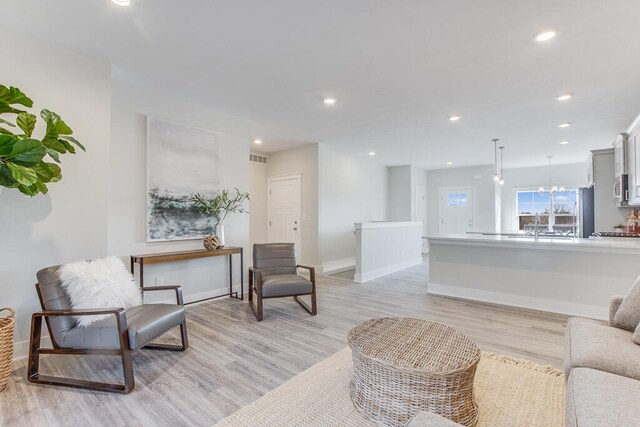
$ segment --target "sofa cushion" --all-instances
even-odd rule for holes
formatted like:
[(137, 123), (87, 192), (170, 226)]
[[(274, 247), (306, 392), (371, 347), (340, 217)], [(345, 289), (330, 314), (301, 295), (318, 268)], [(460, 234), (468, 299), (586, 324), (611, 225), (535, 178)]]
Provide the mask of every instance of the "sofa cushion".
[[(140, 349), (150, 342), (170, 329), (179, 325), (184, 321), (185, 315), (184, 306), (169, 304), (144, 304), (126, 310), (126, 314), (130, 349)], [(58, 343), (62, 348), (91, 349), (120, 349), (115, 316), (109, 315), (105, 319), (95, 322), (85, 327), (77, 327), (72, 329), (65, 334), (62, 342)]]
[(589, 319), (579, 318), (571, 318), (568, 323), (565, 338), (565, 350), (564, 363), (565, 373), (567, 377), (572, 369), (578, 367), (583, 367), (595, 369), (640, 380), (640, 349), (632, 340), (632, 333), (625, 330), (608, 326), (601, 322)]
[(640, 381), (600, 371), (583, 368), (572, 369), (567, 385), (566, 426), (578, 427), (626, 427), (640, 425), (640, 406), (637, 402), (640, 391)]
[(636, 328), (636, 329), (633, 336), (633, 342), (638, 345), (640, 345), (640, 323)]
[(640, 322), (640, 277), (639, 277), (622, 301), (614, 317), (614, 326), (632, 331), (634, 331)]
[(276, 274), (263, 277), (262, 292), (263, 297), (273, 297), (291, 295), (310, 294), (312, 291), (312, 283), (303, 277), (295, 274)]

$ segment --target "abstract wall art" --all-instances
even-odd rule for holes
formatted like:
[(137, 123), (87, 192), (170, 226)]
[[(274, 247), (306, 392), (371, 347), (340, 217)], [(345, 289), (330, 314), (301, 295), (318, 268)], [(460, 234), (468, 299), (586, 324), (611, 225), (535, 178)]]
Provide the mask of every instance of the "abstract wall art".
[(219, 145), (217, 132), (148, 117), (147, 124), (147, 242), (198, 239), (210, 234), (215, 226), (209, 218), (191, 207), (189, 196), (194, 193), (211, 196), (215, 195), (219, 190)]

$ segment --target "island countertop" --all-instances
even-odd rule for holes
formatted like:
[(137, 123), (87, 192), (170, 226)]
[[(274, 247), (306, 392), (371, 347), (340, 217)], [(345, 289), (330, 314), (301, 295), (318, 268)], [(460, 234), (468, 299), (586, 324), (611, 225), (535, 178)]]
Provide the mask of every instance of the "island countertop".
[(539, 237), (537, 241), (533, 236), (498, 235), (484, 234), (451, 234), (447, 235), (436, 235), (427, 237), (429, 244), (440, 244), (474, 246), (484, 246), (533, 249), (567, 251), (640, 254), (640, 239), (629, 238), (609, 239), (597, 239), (554, 237)]

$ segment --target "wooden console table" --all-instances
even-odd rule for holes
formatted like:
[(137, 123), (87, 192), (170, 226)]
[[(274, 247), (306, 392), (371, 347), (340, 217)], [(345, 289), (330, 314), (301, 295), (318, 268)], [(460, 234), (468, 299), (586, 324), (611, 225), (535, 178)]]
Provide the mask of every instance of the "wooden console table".
[[(221, 256), (228, 256), (229, 262), (229, 292), (224, 294), (191, 302), (187, 304), (205, 301), (226, 296), (243, 300), (244, 289), (243, 278), (243, 247), (232, 247), (228, 246), (221, 249), (217, 249), (209, 251), (204, 249), (138, 255), (131, 255), (131, 273), (134, 274), (134, 270), (135, 264), (139, 264), (140, 282), (140, 287), (144, 287), (144, 266), (148, 264), (153, 264), (171, 262)], [(233, 254), (240, 254), (240, 267), (241, 291), (239, 297), (237, 292), (233, 292)]]

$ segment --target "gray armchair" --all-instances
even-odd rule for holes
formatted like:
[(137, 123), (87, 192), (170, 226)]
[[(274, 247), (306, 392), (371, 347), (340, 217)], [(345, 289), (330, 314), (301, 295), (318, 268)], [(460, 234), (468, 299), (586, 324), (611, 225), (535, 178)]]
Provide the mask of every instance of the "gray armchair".
[[(124, 393), (129, 393), (135, 386), (131, 355), (133, 351), (143, 348), (183, 351), (189, 347), (181, 286), (141, 287), (141, 292), (174, 290), (176, 297), (176, 304), (145, 304), (125, 310), (121, 308), (88, 310), (73, 310), (70, 299), (61, 284), (58, 273), (60, 266), (54, 266), (40, 270), (37, 274), (38, 282), (36, 287), (42, 310), (32, 315), (28, 370), (27, 379), (33, 383), (64, 386), (91, 390)], [(39, 373), (39, 357), (43, 354), (89, 355), (109, 355), (121, 357), (124, 377), (124, 385), (105, 383), (58, 377), (44, 376)], [(150, 344), (152, 340), (176, 326), (180, 326), (182, 345)], [(109, 315), (109, 317), (85, 327), (77, 326), (73, 317), (89, 315)], [(45, 319), (52, 343), (52, 348), (41, 348), (42, 319)]]
[[(314, 268), (297, 264), (295, 247), (293, 243), (270, 243), (266, 244), (254, 244), (253, 251), (253, 265), (249, 270), (249, 303), (258, 321), (263, 320), (263, 299), (286, 297), (292, 297), (306, 310), (313, 315), (317, 315), (316, 285), (315, 272)], [(298, 274), (299, 267), (310, 271), (310, 281)], [(303, 295), (311, 295), (311, 307), (298, 298)], [(254, 292), (256, 296), (256, 303), (254, 306)]]

